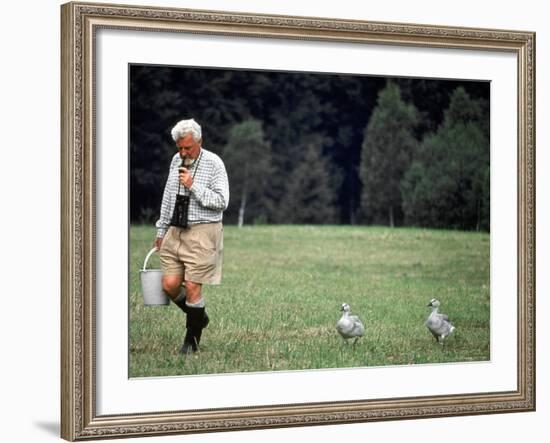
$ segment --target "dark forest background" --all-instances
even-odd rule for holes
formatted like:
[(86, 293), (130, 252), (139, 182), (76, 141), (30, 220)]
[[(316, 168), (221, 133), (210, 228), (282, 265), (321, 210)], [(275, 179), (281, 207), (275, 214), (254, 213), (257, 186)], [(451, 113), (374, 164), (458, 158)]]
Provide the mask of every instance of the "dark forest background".
[(220, 155), (225, 163), (230, 181), (231, 203), (224, 216), (225, 223), (254, 224), (262, 223), (281, 224), (379, 224), (393, 226), (415, 226), (470, 230), (489, 230), (489, 156), (490, 86), (488, 82), (381, 77), (360, 75), (282, 72), (130, 65), (130, 215), (132, 223), (153, 223), (157, 219), (170, 161), (176, 150), (169, 131), (180, 119), (193, 118), (203, 127), (203, 147)]

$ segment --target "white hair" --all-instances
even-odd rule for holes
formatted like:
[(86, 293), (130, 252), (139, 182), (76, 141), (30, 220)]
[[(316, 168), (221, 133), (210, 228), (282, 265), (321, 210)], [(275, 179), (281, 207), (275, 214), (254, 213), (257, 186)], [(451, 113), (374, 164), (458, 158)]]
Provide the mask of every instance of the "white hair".
[(201, 126), (193, 119), (186, 120), (181, 120), (172, 128), (171, 133), (173, 140), (176, 142), (181, 138), (185, 137), (187, 134), (191, 134), (195, 142), (198, 142), (202, 137), (202, 133)]

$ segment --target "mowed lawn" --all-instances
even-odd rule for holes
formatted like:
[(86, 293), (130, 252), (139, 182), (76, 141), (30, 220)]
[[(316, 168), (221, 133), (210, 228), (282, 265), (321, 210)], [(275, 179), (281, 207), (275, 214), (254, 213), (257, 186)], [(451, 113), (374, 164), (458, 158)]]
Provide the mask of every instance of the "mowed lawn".
[[(489, 234), (454, 231), (356, 226), (268, 226), (225, 227), (224, 270), (221, 286), (205, 286), (203, 292), (211, 322), (203, 332), (200, 353), (186, 358), (177, 354), (184, 337), (184, 315), (174, 304), (158, 307), (144, 307), (139, 282), (139, 270), (154, 238), (155, 230), (149, 226), (132, 226), (130, 234), (130, 292), (129, 297), (130, 339), (130, 377), (292, 370), (477, 361), (489, 360), (490, 356)], [(449, 315), (457, 330), (443, 346), (437, 344), (423, 323), (431, 310), (426, 306), (432, 297), (442, 302), (441, 311)], [(344, 345), (335, 329), (343, 301), (351, 305), (352, 314), (360, 315), (366, 327), (365, 335), (354, 345)], [(159, 267), (158, 254), (154, 254), (151, 267)]]

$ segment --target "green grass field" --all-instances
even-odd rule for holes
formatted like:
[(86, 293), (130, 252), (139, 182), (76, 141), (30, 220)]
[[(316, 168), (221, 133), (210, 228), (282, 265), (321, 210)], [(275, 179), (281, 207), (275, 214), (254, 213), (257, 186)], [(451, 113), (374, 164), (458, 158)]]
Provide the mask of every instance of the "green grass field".
[[(483, 233), (419, 229), (347, 226), (275, 226), (225, 227), (224, 272), (222, 286), (205, 286), (203, 290), (211, 323), (203, 332), (201, 352), (186, 358), (177, 354), (184, 335), (184, 314), (173, 304), (160, 307), (144, 307), (139, 282), (139, 270), (156, 234), (150, 226), (132, 226), (130, 234), (130, 377), (292, 370), (476, 361), (489, 360), (490, 354), (489, 234)], [(442, 301), (441, 311), (448, 315), (458, 329), (443, 346), (437, 345), (423, 323), (430, 311), (425, 305), (434, 297)], [(338, 307), (344, 302), (350, 304), (352, 313), (361, 316), (366, 328), (365, 336), (355, 345), (344, 346), (334, 326), (341, 314)], [(151, 266), (159, 267), (156, 253)]]

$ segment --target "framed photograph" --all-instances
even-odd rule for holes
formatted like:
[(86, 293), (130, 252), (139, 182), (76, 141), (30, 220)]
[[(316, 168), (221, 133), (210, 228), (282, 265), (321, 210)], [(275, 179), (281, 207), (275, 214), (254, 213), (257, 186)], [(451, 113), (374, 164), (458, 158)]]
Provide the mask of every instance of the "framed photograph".
[[(71, 2), (62, 6), (62, 309), (61, 434), (67, 440), (176, 434), (528, 411), (535, 410), (535, 37), (533, 32), (390, 23)], [(196, 260), (178, 257), (182, 272), (171, 269), (167, 252), (170, 239), (187, 246), (184, 235), (200, 239), (192, 251), (210, 250), (197, 232), (220, 226), (221, 237), (205, 236), (217, 253), (216, 276), (201, 281)], [(191, 196), (184, 228), (175, 221), (176, 194)], [(213, 178), (201, 178), (201, 169), (212, 170)]]

